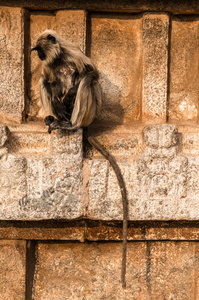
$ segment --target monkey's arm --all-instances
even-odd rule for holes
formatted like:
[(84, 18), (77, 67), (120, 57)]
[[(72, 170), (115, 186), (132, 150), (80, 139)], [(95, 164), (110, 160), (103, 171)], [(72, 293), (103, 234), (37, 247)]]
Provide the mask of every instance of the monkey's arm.
[(40, 91), (41, 101), (45, 110), (47, 114), (55, 116), (54, 115), (52, 108), (51, 101), (52, 97), (52, 93), (51, 88), (49, 83), (43, 74), (40, 76), (39, 83), (40, 87)]

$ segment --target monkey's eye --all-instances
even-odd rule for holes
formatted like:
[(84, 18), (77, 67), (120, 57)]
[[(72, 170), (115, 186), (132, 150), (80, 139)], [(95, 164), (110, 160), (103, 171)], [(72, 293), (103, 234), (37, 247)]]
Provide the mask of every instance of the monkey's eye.
[(55, 37), (50, 34), (47, 36), (47, 39), (52, 41), (52, 43), (56, 43), (56, 41)]

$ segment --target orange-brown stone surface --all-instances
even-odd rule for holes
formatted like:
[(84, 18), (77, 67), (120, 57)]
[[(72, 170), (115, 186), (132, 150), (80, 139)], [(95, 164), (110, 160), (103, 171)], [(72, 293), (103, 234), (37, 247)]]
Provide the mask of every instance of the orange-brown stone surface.
[(197, 242), (129, 242), (127, 253), (127, 272), (126, 277), (127, 285), (126, 290), (122, 288), (120, 280), (122, 243), (104, 243), (81, 244), (77, 243), (55, 244), (45, 244), (39, 243), (38, 250), (37, 264), (35, 278), (34, 295), (35, 299), (89, 299), (119, 300), (120, 299), (142, 299), (146, 300), (157, 299), (166, 299), (193, 300), (198, 298), (198, 291), (197, 287), (199, 282), (198, 272), (199, 262), (198, 258), (199, 250)]
[(35, 278), (35, 300), (42, 299), (87, 299), (91, 300), (95, 299), (142, 299), (142, 297), (148, 297), (146, 278), (147, 267), (146, 260), (146, 254), (147, 251), (145, 243), (137, 243), (129, 244), (127, 272), (127, 289), (123, 289), (120, 282), (121, 272), (121, 265), (122, 243), (117, 243), (99, 244), (95, 243), (89, 244), (76, 244), (68, 243), (66, 244), (38, 244), (38, 251), (37, 264)]
[(0, 240), (0, 299), (5, 300), (15, 300), (13, 299), (21, 300), (25, 300), (25, 286), (26, 254), (26, 242), (24, 241)]
[(169, 113), (169, 119), (177, 121), (196, 121), (198, 117), (198, 113), (199, 77), (199, 22), (198, 18), (190, 19), (191, 20), (185, 19), (183, 22), (182, 19), (174, 19), (172, 22), (171, 41), (171, 45), (170, 86)]
[(142, 74), (141, 70), (142, 46), (142, 41), (141, 18), (131, 18), (95, 17), (95, 16), (91, 18), (91, 57), (99, 69), (101, 76), (101, 82), (104, 101), (104, 105), (101, 116), (102, 122), (106, 121), (120, 123), (126, 123), (140, 119), (141, 113), (141, 78)]
[(166, 121), (167, 97), (168, 56), (168, 48), (169, 20), (169, 16), (165, 14), (146, 14), (143, 18), (143, 33), (142, 37), (143, 41), (143, 66), (142, 89), (142, 120), (143, 122), (147, 121), (164, 122)]
[(24, 13), (23, 9), (19, 8), (12, 8), (4, 7), (0, 6), (0, 74), (0, 122), (11, 123), (20, 123), (22, 119), (22, 115), (24, 108), (24, 40)]

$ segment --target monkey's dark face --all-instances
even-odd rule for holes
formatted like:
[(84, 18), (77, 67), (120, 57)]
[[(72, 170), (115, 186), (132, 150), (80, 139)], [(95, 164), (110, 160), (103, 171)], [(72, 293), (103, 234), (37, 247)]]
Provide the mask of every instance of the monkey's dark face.
[(38, 54), (39, 57), (42, 61), (45, 60), (46, 56), (44, 52), (41, 47), (41, 46), (38, 45), (31, 50), (31, 51), (36, 50)]
[(53, 31), (47, 30), (38, 38), (36, 46), (30, 51), (32, 51), (36, 50), (40, 59), (45, 62), (47, 63), (51, 63), (57, 56), (59, 56), (60, 51), (60, 47), (58, 41), (57, 41)]

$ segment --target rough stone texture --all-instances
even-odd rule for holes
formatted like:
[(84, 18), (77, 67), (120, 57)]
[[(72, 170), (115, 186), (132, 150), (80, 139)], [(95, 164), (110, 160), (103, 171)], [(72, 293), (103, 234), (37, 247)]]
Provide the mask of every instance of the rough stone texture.
[(199, 254), (197, 242), (135, 242), (133, 243), (128, 243), (127, 260), (127, 272), (126, 276), (127, 286), (126, 290), (121, 287), (120, 277), (122, 244), (111, 243), (101, 244), (74, 244), (70, 243), (64, 244), (39, 244), (38, 249), (37, 267), (35, 277), (35, 300), (40, 299), (96, 299), (142, 299), (146, 300), (153, 299), (162, 299), (193, 300), (198, 298), (198, 280)]
[(142, 121), (149, 121), (153, 120), (157, 122), (166, 122), (167, 90), (167, 79), (168, 57), (168, 43), (169, 21), (169, 16), (165, 14), (146, 14), (143, 18), (143, 67), (142, 90)]
[[(30, 19), (30, 29), (31, 47), (32, 49), (35, 45), (38, 37), (44, 30), (48, 29), (52, 29), (57, 31), (61, 36), (70, 41), (76, 44), (85, 52), (86, 42), (86, 11), (59, 11), (55, 14), (51, 13), (47, 14), (31, 14)], [(41, 72), (41, 62), (35, 50), (31, 55), (31, 73), (32, 77), (31, 84), (31, 97), (29, 110), (29, 119), (40, 118), (45, 116), (45, 113), (42, 107), (41, 100), (40, 101), (39, 83), (38, 83)]]
[(198, 0), (192, 0), (190, 4), (190, 0), (183, 0), (179, 1), (171, 0), (161, 0), (161, 2), (158, 0), (148, 1), (150, 0), (142, 0), (138, 1), (134, 0), (115, 0), (117, 1), (103, 0), (105, 1), (97, 0), (93, 1), (89, 0), (85, 0), (82, 2), (72, 0), (64, 1), (44, 0), (39, 2), (36, 0), (1, 0), (1, 4), (7, 6), (17, 6), (26, 7), (30, 9), (45, 10), (71, 9), (75, 10), (80, 9), (88, 10), (89, 11), (117, 12), (140, 12), (147, 11), (164, 12), (166, 11), (179, 14), (195, 14), (199, 13), (199, 7)]
[(178, 131), (177, 126), (173, 125), (159, 125), (155, 126), (151, 125), (153, 126), (146, 126), (143, 131), (143, 138), (146, 146), (153, 149), (161, 148), (160, 149), (166, 148), (166, 149), (177, 145), (178, 143)]
[(8, 145), (9, 152), (21, 154), (27, 156), (35, 156), (39, 157), (44, 156), (49, 156), (51, 151), (52, 141), (51, 134), (50, 136), (47, 132), (47, 126), (45, 129), (46, 132), (37, 133), (35, 132), (15, 132), (10, 134), (10, 139)]
[[(144, 148), (142, 133), (142, 129), (144, 128), (144, 124), (137, 123), (132, 126), (132, 124), (127, 125), (107, 126), (107, 123), (102, 123), (96, 120), (92, 125), (90, 129), (90, 133), (96, 137), (105, 148), (109, 150), (111, 154), (120, 159), (127, 158), (132, 159), (132, 156), (140, 155)], [(92, 157), (97, 158), (101, 157), (98, 151), (93, 148), (92, 149), (88, 147), (88, 157)], [(92, 156), (91, 153), (89, 153), (92, 152)]]
[(173, 20), (172, 25), (171, 42), (171, 46), (170, 87), (169, 112), (169, 118), (175, 120), (197, 120), (198, 114), (198, 104), (199, 86), (198, 84), (199, 78), (199, 20), (197, 17), (197, 19), (184, 21), (178, 20)]
[(179, 228), (178, 228), (174, 226), (170, 228), (163, 228), (165, 227), (159, 228), (145, 228), (145, 234), (143, 235), (143, 239), (150, 240), (180, 240), (189, 241), (194, 240), (198, 241), (199, 237), (199, 229), (198, 227), (186, 226), (186, 224), (183, 226), (182, 226), (178, 223)]
[[(129, 208), (129, 220), (198, 220), (199, 206), (198, 200), (199, 194), (198, 180), (199, 176), (199, 161), (198, 157), (185, 156), (178, 153), (180, 144), (176, 125), (151, 125), (144, 128), (143, 133), (143, 139), (145, 143), (145, 148), (142, 154), (137, 158), (133, 160), (120, 160), (119, 162), (126, 184), (128, 194)], [(122, 211), (121, 196), (116, 177), (112, 169), (106, 161), (101, 159), (96, 159), (87, 162), (90, 167), (90, 178), (88, 181), (88, 193), (89, 197), (88, 210), (88, 216), (92, 219), (115, 220), (122, 219)]]
[(56, 26), (55, 28), (60, 35), (67, 40), (79, 46), (81, 50), (85, 53), (86, 49), (86, 29), (87, 15), (86, 11), (82, 10), (77, 11), (79, 10), (72, 11), (74, 10), (71, 10), (67, 11), (58, 11), (56, 14)]
[(0, 118), (1, 122), (20, 122), (22, 118), (22, 113), (24, 109), (24, 94), (23, 71), (23, 62), (24, 56), (23, 52), (24, 44), (24, 32), (23, 28), (24, 24), (24, 13), (23, 9), (17, 8), (6, 8), (0, 6), (0, 66), (1, 64), (0, 73)]
[(107, 244), (74, 244), (69, 243), (65, 244), (38, 244), (38, 251), (37, 264), (35, 278), (35, 300), (42, 299), (74, 299), (86, 299), (90, 300), (97, 299), (130, 299), (150, 299), (147, 295), (146, 274), (147, 270), (146, 257), (146, 245), (143, 243), (137, 243), (129, 244), (128, 252), (127, 281), (127, 288), (123, 289), (121, 285), (120, 278), (121, 258), (122, 244), (111, 243)]
[(30, 150), (24, 156), (17, 153), (6, 153), (1, 157), (0, 164), (0, 178), (1, 182), (0, 203), (0, 219), (5, 220), (10, 219), (15, 220), (54, 219), (52, 218), (71, 219), (82, 216), (84, 212), (83, 205), (81, 181), (82, 183), (82, 130), (75, 133), (58, 132), (58, 135), (52, 134), (50, 137), (48, 146), (49, 150), (45, 155), (35, 155)]
[(15, 300), (13, 299), (25, 300), (25, 272), (26, 250), (26, 241), (12, 241), (0, 240), (0, 275), (1, 273), (0, 280), (0, 299), (7, 300)]
[(199, 279), (198, 275), (199, 263), (199, 252), (198, 243), (185, 242), (181, 243), (177, 242), (170, 242), (166, 243), (156, 242), (154, 243), (149, 243), (148, 246), (148, 286), (150, 293), (150, 299), (169, 299), (184, 300), (189, 299), (191, 300), (198, 299), (199, 293), (198, 288)]
[[(105, 226), (97, 226), (87, 227), (86, 230), (85, 235), (85, 239), (91, 241), (99, 241), (110, 240), (119, 241), (123, 239), (123, 232), (122, 228), (120, 228), (112, 226), (107, 226), (103, 225)], [(128, 228), (128, 239), (129, 241), (134, 240), (138, 240), (142, 239), (142, 232), (141, 228)]]
[[(181, 13), (199, 13), (198, 1), (158, 1), (82, 1), (20, 1), (10, 0), (6, 4), (30, 8), (30, 38), (23, 8), (0, 7), (1, 70), (0, 75), (0, 119), (3, 124), (0, 129), (0, 299), (25, 299), (25, 280), (25, 275), (29, 296), (34, 281), (33, 299), (138, 299), (142, 300), (161, 299), (194, 300), (199, 298), (199, 252), (198, 248), (199, 230), (198, 224), (199, 208), (199, 126), (167, 125), (148, 126), (143, 129), (144, 123), (166, 122), (166, 108), (168, 104), (170, 121), (198, 121), (198, 17), (176, 17), (165, 15), (166, 11)], [(29, 76), (28, 55), (29, 39), (33, 48), (39, 34), (47, 28), (54, 28), (64, 37), (78, 44), (84, 52), (90, 53), (101, 72), (101, 80), (106, 103), (97, 127), (93, 132), (110, 152), (114, 154), (123, 172), (128, 192), (129, 214), (128, 242), (127, 265), (127, 289), (122, 289), (120, 279), (122, 248), (122, 222), (114, 222), (122, 219), (121, 196), (115, 174), (107, 162), (94, 150), (93, 160), (82, 159), (82, 131), (69, 134), (48, 135), (46, 128), (37, 121), (19, 126), (15, 125), (24, 117), (24, 95), (27, 91)], [(38, 79), (42, 68), (35, 53), (31, 53), (32, 80), (31, 101), (26, 111), (33, 121), (44, 116), (39, 98)], [(122, 12), (156, 11), (155, 14), (120, 15), (92, 13), (100, 10)], [(34, 240), (26, 255), (26, 243), (17, 239)], [(49, 13), (32, 10), (39, 7), (44, 10), (55, 9)], [(63, 11), (64, 8), (84, 9), (81, 11)], [(88, 18), (84, 10), (92, 11)], [(171, 97), (166, 104), (168, 90)], [(37, 257), (35, 271), (34, 260), (35, 253)], [(50, 240), (38, 243), (37, 250), (37, 240)], [(168, 45), (168, 37), (171, 33), (171, 41)], [(24, 43), (27, 49), (23, 54)], [(168, 57), (171, 63), (168, 67)], [(49, 221), (36, 222), (45, 219)], [(2, 239), (16, 239), (8, 241)], [(95, 219), (100, 221), (84, 220)]]
[(186, 133), (182, 133), (182, 153), (186, 155), (188, 155), (199, 156), (199, 136), (197, 132), (184, 132)]
[(99, 70), (101, 75), (101, 80), (104, 102), (104, 106), (100, 117), (101, 122), (108, 121), (108, 122), (125, 123), (140, 119), (141, 111), (141, 56), (141, 45), (142, 41), (141, 20), (140, 18), (123, 18), (101, 17), (91, 17), (91, 57)]

